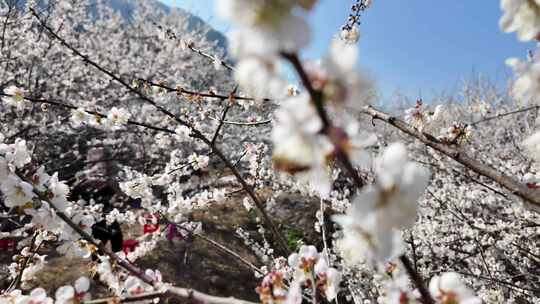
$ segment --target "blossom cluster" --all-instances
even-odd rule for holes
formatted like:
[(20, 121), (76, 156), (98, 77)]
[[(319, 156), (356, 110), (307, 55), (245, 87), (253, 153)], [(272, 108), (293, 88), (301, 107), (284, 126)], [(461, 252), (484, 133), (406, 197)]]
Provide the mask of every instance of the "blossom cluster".
[(376, 184), (365, 187), (362, 191), (354, 200), (346, 215), (337, 215), (333, 219), (343, 227), (344, 237), (338, 242), (338, 246), (344, 258), (351, 264), (385, 262), (394, 258), (403, 253), (403, 245), (401, 240), (400, 229), (410, 228), (416, 221), (418, 206), (418, 199), (423, 193), (430, 179), (430, 175), (428, 171), (407, 159), (407, 151), (404, 145), (400, 143), (394, 143), (386, 148), (382, 154), (376, 161)]
[(434, 111), (429, 111), (425, 110), (423, 102), (420, 98), (416, 103), (414, 107), (406, 110), (405, 113), (405, 120), (414, 127), (421, 131), (426, 130), (436, 124), (443, 114), (444, 112), (444, 105), (437, 105)]
[(325, 254), (317, 251), (315, 246), (301, 245), (297, 253), (290, 254), (287, 260), (287, 265), (276, 264), (276, 268), (266, 274), (261, 283), (256, 289), (262, 303), (302, 303), (304, 288), (309, 289), (314, 293), (320, 292), (329, 301), (333, 301), (337, 297), (342, 279), (341, 274), (337, 269), (330, 267)]
[(55, 299), (48, 297), (46, 291), (42, 288), (33, 289), (28, 295), (24, 295), (21, 290), (14, 290), (6, 294), (0, 296), (0, 303), (21, 303), (58, 304), (64, 304), (79, 303), (85, 301), (89, 301), (92, 296), (88, 293), (90, 285), (90, 282), (88, 278), (83, 276), (76, 280), (73, 285), (66, 285), (57, 289), (55, 295)]
[[(506, 32), (516, 32), (520, 41), (538, 40), (540, 32), (540, 2), (536, 0), (532, 1), (510, 0), (501, 0), (501, 7), (504, 13), (500, 21), (501, 28)], [(538, 55), (538, 51), (533, 52), (529, 51), (528, 61), (522, 61), (516, 58), (511, 58), (506, 61), (507, 65), (511, 67), (516, 75), (516, 79), (511, 90), (515, 98), (523, 100), (526, 103), (532, 103), (537, 104), (536, 99), (540, 92), (539, 80), (540, 78), (540, 59)], [(540, 141), (540, 132), (538, 130), (522, 143), (536, 160), (540, 159), (539, 149)]]
[[(436, 304), (451, 304), (455, 303), (462, 304), (479, 304), (483, 302), (475, 294), (470, 288), (465, 285), (460, 275), (454, 272), (446, 272), (432, 277), (429, 283), (429, 292)], [(415, 304), (423, 303), (418, 290), (411, 290), (408, 285), (408, 279), (401, 268), (391, 262), (387, 270), (384, 285), (387, 292), (379, 298), (379, 303), (397, 304), (406, 303)]]

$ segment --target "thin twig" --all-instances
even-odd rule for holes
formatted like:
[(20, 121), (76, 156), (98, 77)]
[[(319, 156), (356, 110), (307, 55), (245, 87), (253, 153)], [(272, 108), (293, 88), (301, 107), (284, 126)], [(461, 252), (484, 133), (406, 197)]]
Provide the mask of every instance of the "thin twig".
[(535, 105), (533, 106), (532, 106), (516, 110), (504, 113), (499, 114), (489, 117), (484, 118), (469, 124), (470, 126), (474, 126), (478, 124), (496, 119), (507, 116), (516, 114), (533, 110), (538, 109), (540, 108), (540, 106), (539, 105)]
[[(234, 71), (235, 69), (232, 64), (230, 64), (220, 59), (216, 56), (205, 52), (200, 49), (196, 48), (192, 42), (187, 41), (183, 41), (189, 50), (206, 58), (212, 61), (213, 62), (217, 62), (215, 61), (219, 60), (221, 66), (222, 66), (231, 71)], [(166, 28), (156, 22), (152, 22), (159, 30), (164, 31), (168, 38), (172, 40), (179, 40), (179, 39), (175, 32), (171, 29), (170, 28)]]
[[(230, 121), (224, 120), (223, 123), (226, 124), (240, 126), (257, 126), (269, 124), (273, 121), (270, 119), (266, 119), (268, 120), (264, 120), (255, 122), (246, 122), (234, 121)], [(219, 121), (221, 120), (215, 117), (209, 117), (211, 116), (207, 117), (212, 120)]]
[(38, 234), (36, 231), (33, 236), (31, 240), (30, 250), (31, 254), (25, 258), (22, 264), (18, 274), (16, 278), (12, 281), (10, 285), (6, 290), (6, 292), (9, 292), (19, 287), (19, 285), (21, 282), (24, 271), (28, 265), (30, 261), (38, 251), (43, 243), (38, 244), (37, 248), (34, 249), (35, 242)]
[(220, 251), (234, 258), (239, 261), (244, 265), (251, 270), (263, 275), (265, 274), (256, 266), (242, 257), (238, 254), (227, 247), (200, 233), (194, 233), (188, 229), (177, 224), (170, 222), (168, 223), (174, 225), (184, 231), (197, 238), (199, 238), (205, 242), (211, 245)]
[(157, 292), (152, 292), (141, 294), (136, 296), (122, 297), (111, 297), (98, 299), (87, 301), (82, 302), (82, 304), (99, 304), (120, 303), (128, 303), (140, 301), (145, 300), (150, 300), (155, 298), (159, 298), (163, 296), (165, 292), (159, 291)]
[(215, 143), (224, 124), (226, 117), (234, 99), (234, 97), (239, 86), (235, 86), (235, 87), (232, 92), (231, 91), (230, 98), (226, 102), (225, 108), (222, 114), (221, 118), (211, 141), (212, 145), (215, 145)]

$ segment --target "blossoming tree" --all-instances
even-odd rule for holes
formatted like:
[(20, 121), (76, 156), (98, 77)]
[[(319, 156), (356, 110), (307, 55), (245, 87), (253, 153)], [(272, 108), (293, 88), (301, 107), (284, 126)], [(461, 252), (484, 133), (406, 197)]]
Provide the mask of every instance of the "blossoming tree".
[[(130, 1), (136, 8), (129, 17), (119, 15), (106, 2), (85, 0), (0, 1), (1, 126), (0, 143), (1, 239), (15, 250), (1, 286), (0, 303), (115, 303), (130, 302), (273, 303), (535, 303), (540, 301), (539, 170), (540, 133), (536, 130), (538, 106), (535, 102), (540, 80), (537, 53), (531, 52), (527, 61), (508, 59), (517, 76), (507, 94), (481, 79), (465, 86), (458, 103), (444, 96), (426, 104), (420, 99), (408, 109), (392, 110), (374, 108), (377, 95), (371, 80), (355, 67), (361, 15), (372, 5), (370, 0), (352, 0), (351, 13), (319, 61), (302, 61), (298, 54), (315, 35), (304, 18), (318, 4), (318, 0), (215, 0), (216, 12), (233, 24), (226, 52), (206, 39), (207, 27), (193, 28), (179, 11), (159, 12), (147, 1)], [(137, 265), (143, 257), (157, 255), (162, 243), (187, 244), (193, 238), (200, 239), (251, 273), (258, 286), (240, 294), (209, 294), (162, 274), (159, 261), (146, 270)], [(540, 36), (540, 1), (502, 0), (501, 28), (526, 42)], [(232, 232), (245, 251), (210, 238), (205, 229), (209, 217), (196, 218), (197, 212), (209, 212), (230, 203), (254, 222), (254, 227), (236, 227)], [(51, 255), (65, 260), (82, 259), (84, 267), (71, 283), (48, 290), (36, 283)], [(314, 207), (294, 218), (314, 218), (299, 236), (292, 235), (284, 211), (283, 194), (301, 197), (297, 203)], [(298, 77), (298, 87), (285, 81), (282, 66), (289, 65)], [(232, 278), (229, 284), (252, 284)], [(128, 232), (137, 239), (125, 239)], [(143, 233), (131, 233), (142, 227)]]

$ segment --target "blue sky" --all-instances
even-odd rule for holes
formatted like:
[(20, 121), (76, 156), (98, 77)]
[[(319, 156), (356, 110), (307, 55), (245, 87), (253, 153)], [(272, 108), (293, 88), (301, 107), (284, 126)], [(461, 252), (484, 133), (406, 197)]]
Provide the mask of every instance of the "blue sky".
[[(496, 84), (503, 86), (512, 74), (504, 64), (505, 59), (511, 57), (524, 57), (527, 50), (533, 48), (533, 44), (525, 44), (518, 42), (514, 34), (506, 34), (501, 32), (498, 26), (498, 21), (501, 15), (498, 1), (461, 0), (447, 1), (421, 0), (408, 1), (402, 0), (374, 0), (372, 7), (363, 14), (361, 29), (359, 67), (376, 80), (379, 89), (387, 99), (397, 89), (410, 98), (417, 98), (420, 94), (425, 98), (443, 92), (456, 92), (461, 86), (463, 80), (470, 79), (477, 73), (483, 74)], [(316, 10), (308, 17), (316, 34), (309, 48), (303, 52), (302, 56), (309, 59), (318, 58), (324, 55), (329, 41), (346, 19), (351, 0), (320, 0)], [(213, 7), (213, 0), (160, 0), (166, 4), (181, 7), (201, 17), (217, 29), (225, 32), (232, 26), (215, 15)]]

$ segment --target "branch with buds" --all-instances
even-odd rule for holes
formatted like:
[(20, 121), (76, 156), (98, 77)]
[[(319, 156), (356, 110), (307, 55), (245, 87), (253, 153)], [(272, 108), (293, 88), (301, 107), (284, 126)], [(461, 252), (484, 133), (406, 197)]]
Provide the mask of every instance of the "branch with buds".
[(419, 140), (426, 145), (443, 154), (453, 159), (479, 175), (487, 177), (512, 193), (535, 207), (540, 207), (540, 197), (537, 191), (528, 187), (524, 184), (468, 156), (464, 153), (438, 140), (429, 134), (421, 132), (417, 130), (403, 121), (389, 114), (368, 106), (363, 112), (368, 115), (374, 120), (380, 120)]

